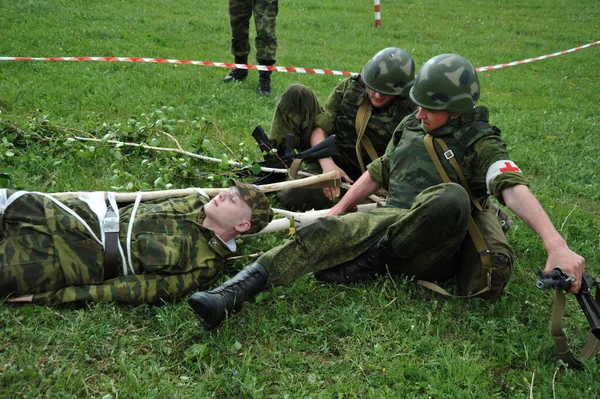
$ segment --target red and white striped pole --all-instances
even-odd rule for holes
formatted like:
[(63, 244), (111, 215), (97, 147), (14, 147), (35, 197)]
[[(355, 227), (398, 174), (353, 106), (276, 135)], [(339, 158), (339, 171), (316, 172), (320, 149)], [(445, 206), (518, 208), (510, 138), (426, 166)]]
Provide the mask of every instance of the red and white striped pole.
[(380, 4), (380, 0), (374, 0), (375, 21), (375, 27), (377, 27), (381, 26), (381, 19)]

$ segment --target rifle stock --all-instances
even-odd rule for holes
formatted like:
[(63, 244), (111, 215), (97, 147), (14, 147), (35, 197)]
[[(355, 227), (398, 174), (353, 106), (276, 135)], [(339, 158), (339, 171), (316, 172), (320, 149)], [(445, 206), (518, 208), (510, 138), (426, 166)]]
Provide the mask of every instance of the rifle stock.
[(271, 144), (269, 139), (261, 126), (257, 126), (254, 130), (252, 134), (263, 154), (264, 160), (259, 163), (261, 166), (278, 168), (289, 168), (292, 162), (296, 159), (300, 159), (306, 161), (335, 156), (340, 154), (336, 144), (335, 135), (331, 135), (321, 142), (314, 146), (308, 149), (298, 153), (295, 152), (293, 147), (294, 141), (294, 134), (288, 134), (287, 139), (287, 148), (285, 152), (277, 151)]

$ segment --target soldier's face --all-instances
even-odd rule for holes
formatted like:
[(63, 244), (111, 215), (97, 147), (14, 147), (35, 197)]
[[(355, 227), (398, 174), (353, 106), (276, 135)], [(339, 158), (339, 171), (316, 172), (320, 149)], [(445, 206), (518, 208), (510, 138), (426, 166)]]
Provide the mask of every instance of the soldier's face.
[(204, 206), (204, 209), (206, 217), (211, 219), (224, 228), (231, 228), (236, 226), (243, 221), (250, 221), (252, 216), (252, 210), (250, 207), (241, 196), (237, 187), (233, 187), (225, 192), (220, 193), (216, 196)]
[(389, 103), (395, 97), (390, 95), (382, 94), (371, 89), (368, 89), (369, 98), (371, 102), (372, 105), (377, 108), (382, 107)]
[(448, 122), (449, 118), (449, 114), (447, 111), (437, 110), (431, 110), (421, 107), (420, 106), (417, 114), (416, 118), (421, 121), (421, 125), (424, 130), (428, 132), (433, 131), (443, 126)]

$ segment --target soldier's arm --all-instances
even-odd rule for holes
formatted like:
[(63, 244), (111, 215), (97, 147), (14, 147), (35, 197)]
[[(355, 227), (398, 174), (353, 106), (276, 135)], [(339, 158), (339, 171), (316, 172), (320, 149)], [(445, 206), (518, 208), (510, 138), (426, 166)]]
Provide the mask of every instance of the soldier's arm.
[(357, 181), (341, 199), (325, 216), (334, 216), (344, 212), (360, 202), (379, 189), (381, 186), (376, 180), (372, 178), (368, 171), (365, 171)]
[(585, 259), (571, 250), (564, 239), (558, 232), (552, 223), (546, 212), (527, 186), (523, 185), (516, 185), (503, 190), (502, 195), (507, 206), (512, 211), (530, 227), (541, 239), (547, 252), (548, 256), (545, 268), (546, 274), (555, 268), (560, 268), (566, 273), (574, 276), (576, 280), (572, 282), (568, 292), (577, 293), (581, 285), (581, 280), (585, 265)]
[(487, 191), (493, 195), (513, 212), (540, 237), (546, 249), (548, 256), (545, 267), (545, 273), (557, 267), (574, 276), (578, 280), (571, 284), (569, 292), (575, 293), (579, 291), (581, 279), (585, 266), (585, 262), (583, 258), (569, 248), (566, 242), (556, 229), (542, 206), (530, 190), (526, 179), (518, 166), (510, 160), (506, 147), (506, 143), (501, 140), (499, 136), (493, 136), (477, 141), (473, 147), (476, 153), (474, 165), (478, 166), (472, 177), (476, 187), (481, 186), (487, 187)]

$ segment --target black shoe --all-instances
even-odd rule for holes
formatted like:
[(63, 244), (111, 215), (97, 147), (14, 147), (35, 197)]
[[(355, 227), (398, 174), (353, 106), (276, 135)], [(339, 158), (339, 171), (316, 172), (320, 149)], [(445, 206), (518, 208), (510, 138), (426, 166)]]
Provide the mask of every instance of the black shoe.
[(233, 81), (239, 81), (243, 80), (247, 77), (248, 73), (248, 69), (235, 68), (228, 75), (224, 76), (226, 77), (222, 80), (227, 83)]
[(259, 293), (264, 290), (268, 277), (267, 270), (261, 265), (256, 262), (246, 267), (231, 279), (227, 281), (221, 286), (210, 291), (202, 292), (198, 292), (192, 295), (188, 302), (206, 330), (211, 330), (220, 325), (228, 315), (236, 312), (240, 310), (243, 303), (252, 299)]
[(272, 72), (270, 71), (259, 71), (259, 80), (257, 90), (257, 94), (263, 96), (270, 96), (271, 94), (271, 83), (270, 76)]
[(365, 252), (354, 259), (337, 266), (314, 273), (315, 278), (320, 281), (334, 283), (351, 283), (369, 280), (373, 280), (379, 275), (385, 274), (386, 270), (386, 264), (393, 260), (393, 255), (388, 247), (387, 235), (383, 238)]

